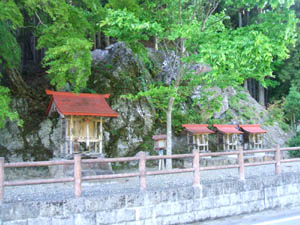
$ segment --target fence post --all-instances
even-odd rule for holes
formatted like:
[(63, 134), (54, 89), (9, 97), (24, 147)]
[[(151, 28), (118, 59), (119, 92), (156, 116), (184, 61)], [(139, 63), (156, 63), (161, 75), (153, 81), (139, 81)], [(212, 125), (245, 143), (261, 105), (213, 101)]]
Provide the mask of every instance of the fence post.
[(4, 188), (4, 158), (2, 157), (0, 157), (0, 204), (3, 200)]
[(278, 144), (276, 147), (275, 161), (276, 159), (275, 170), (276, 175), (279, 175), (281, 171), (279, 170), (281, 170), (280, 167), (281, 156), (280, 151), (280, 147)]
[(241, 181), (245, 181), (245, 177), (244, 164), (244, 160), (243, 149), (240, 145), (240, 147), (238, 147), (239, 157), (238, 156), (239, 162), (239, 176)]
[(193, 186), (196, 187), (200, 187), (200, 170), (199, 159), (200, 159), (199, 155), (199, 151), (198, 149), (194, 149), (193, 152), (193, 161), (194, 177), (194, 182)]
[(139, 158), (139, 171), (140, 175), (138, 176), (140, 176), (139, 181), (140, 179), (140, 190), (145, 190), (146, 188), (146, 153), (142, 151), (141, 153), (140, 151)]
[(80, 197), (81, 195), (82, 189), (81, 185), (82, 181), (82, 177), (81, 162), (81, 154), (74, 154), (74, 174), (75, 190), (75, 195), (76, 197)]

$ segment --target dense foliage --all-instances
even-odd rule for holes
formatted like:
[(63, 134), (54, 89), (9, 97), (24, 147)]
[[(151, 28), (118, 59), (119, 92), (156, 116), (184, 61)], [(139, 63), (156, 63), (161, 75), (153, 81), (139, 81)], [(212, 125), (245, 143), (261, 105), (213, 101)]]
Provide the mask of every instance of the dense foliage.
[[(165, 55), (176, 55), (173, 68), (174, 76), (170, 82), (164, 82), (158, 81), (146, 86), (137, 96), (127, 96), (132, 99), (146, 96), (153, 106), (166, 114), (168, 140), (170, 140), (172, 117), (172, 113), (176, 116), (180, 116), (180, 110), (179, 103), (188, 103), (202, 107), (203, 111), (213, 112), (221, 106), (217, 102), (212, 104), (208, 99), (210, 87), (217, 86), (223, 88), (227, 86), (239, 86), (246, 80), (250, 78), (257, 80), (265, 87), (269, 84), (270, 78), (282, 81), (289, 80), (288, 90), (292, 83), (295, 88), (290, 90), (290, 95), (286, 100), (285, 108), (292, 122), (298, 118), (297, 106), (293, 101), (298, 98), (298, 48), (292, 49), (296, 42), (299, 47), (296, 36), (296, 27), (297, 21), (294, 9), (298, 10), (299, 0), (294, 7), (294, 0), (242, 0), (237, 2), (229, 0), (68, 0), (0, 0), (0, 66), (3, 76), (19, 81), (20, 91), (25, 84), (21, 82), (22, 78), (20, 71), (21, 56), (18, 37), (21, 31), (29, 26), (38, 42), (37, 48), (45, 50), (45, 56), (42, 63), (47, 72), (50, 83), (58, 89), (62, 90), (68, 86), (71, 91), (78, 92), (85, 88), (91, 73), (91, 50), (95, 43), (95, 36), (100, 32), (116, 41), (122, 41), (135, 53), (137, 58), (151, 65), (142, 41), (149, 41), (154, 42), (154, 46)], [(0, 128), (6, 119), (18, 120), (17, 114), (9, 109), (10, 102), (9, 91), (8, 87), (0, 86)], [(203, 94), (201, 99), (189, 98), (195, 87), (200, 86)], [(191, 111), (192, 120), (206, 120), (210, 117), (203, 114), (198, 116)], [(204, 65), (208, 66), (209, 70), (196, 69)], [(291, 51), (293, 58), (286, 62)]]

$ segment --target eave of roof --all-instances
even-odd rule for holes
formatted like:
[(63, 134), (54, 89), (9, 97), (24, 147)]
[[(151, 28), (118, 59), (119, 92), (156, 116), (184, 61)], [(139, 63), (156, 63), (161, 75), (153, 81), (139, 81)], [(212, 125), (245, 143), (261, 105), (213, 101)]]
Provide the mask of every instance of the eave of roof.
[(207, 128), (208, 124), (182, 124), (182, 128), (183, 126), (187, 131), (192, 133), (193, 134), (197, 135), (198, 134), (210, 134), (215, 133), (215, 132)]
[(244, 131), (248, 133), (267, 133), (267, 131), (261, 128), (259, 124), (249, 124), (247, 125), (239, 125), (240, 128)]
[(106, 117), (116, 117), (119, 115), (115, 111), (110, 108), (105, 99), (111, 95), (107, 94), (102, 95), (94, 94), (81, 93), (77, 94), (68, 92), (58, 92), (46, 90), (46, 94), (51, 95), (51, 99), (48, 107), (47, 114), (48, 115), (51, 109), (51, 106), (54, 104), (57, 110), (60, 114), (65, 115), (91, 116)]
[(228, 134), (241, 134), (244, 132), (242, 132), (237, 129), (236, 130), (236, 125), (227, 125), (213, 124), (213, 128), (214, 127), (220, 132)]
[(164, 140), (167, 139), (167, 135), (155, 135), (151, 138), (156, 141), (160, 140)]

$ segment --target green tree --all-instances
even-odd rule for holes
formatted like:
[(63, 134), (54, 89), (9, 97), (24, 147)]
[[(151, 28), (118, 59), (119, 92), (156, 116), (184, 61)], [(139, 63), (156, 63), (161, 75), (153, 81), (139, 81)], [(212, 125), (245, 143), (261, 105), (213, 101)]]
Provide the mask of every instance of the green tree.
[[(16, 30), (23, 25), (23, 17), (19, 9), (13, 0), (9, 0), (7, 1), (1, 1), (0, 4), (0, 65), (2, 69), (10, 74), (14, 74), (13, 70), (18, 69), (20, 61), (20, 49), (16, 39)], [(22, 123), (18, 116), (17, 112), (13, 112), (10, 107), (10, 103), (11, 101), (10, 96), (10, 92), (8, 88), (0, 85), (0, 124), (0, 128), (4, 126), (5, 122), (8, 118), (12, 121), (17, 121), (20, 126)], [(1, 84), (2, 75), (0, 71), (0, 84)]]
[(289, 91), (289, 93), (287, 97), (286, 98), (284, 105), (284, 109), (287, 115), (290, 119), (291, 125), (295, 130), (296, 127), (296, 120), (299, 120), (300, 118), (300, 110), (299, 112), (300, 104), (300, 93), (295, 86), (292, 86)]

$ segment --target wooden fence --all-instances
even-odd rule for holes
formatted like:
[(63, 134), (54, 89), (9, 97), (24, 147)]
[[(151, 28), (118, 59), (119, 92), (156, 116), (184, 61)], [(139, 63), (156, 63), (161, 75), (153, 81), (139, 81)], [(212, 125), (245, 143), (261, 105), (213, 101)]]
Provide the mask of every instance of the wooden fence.
[[(287, 151), (300, 150), (300, 147), (279, 148), (279, 146), (273, 149), (251, 150), (244, 151), (241, 147), (238, 151), (230, 152), (201, 153), (197, 150), (194, 150), (192, 154), (182, 154), (167, 156), (146, 156), (146, 152), (143, 152), (137, 157), (87, 159), (82, 159), (80, 154), (74, 154), (74, 160), (54, 161), (27, 162), (13, 163), (5, 163), (3, 157), (0, 157), (0, 201), (2, 201), (4, 192), (4, 186), (11, 186), (39, 184), (57, 183), (74, 182), (74, 191), (76, 197), (80, 197), (82, 190), (82, 181), (108, 179), (120, 178), (139, 177), (140, 189), (145, 191), (146, 187), (146, 177), (153, 175), (172, 174), (190, 172), (194, 172), (193, 186), (198, 187), (200, 186), (200, 171), (234, 168), (238, 168), (240, 180), (245, 181), (245, 175), (244, 168), (247, 166), (255, 166), (271, 164), (275, 164), (275, 174), (280, 175), (280, 164), (290, 162), (300, 162), (300, 158), (288, 159), (281, 159), (281, 151)], [(19, 181), (5, 181), (4, 169), (7, 168), (33, 167), (44, 166), (53, 166), (56, 165), (74, 165), (74, 176), (69, 178), (47, 179), (39, 179)], [(105, 175), (86, 176), (82, 177), (82, 163), (99, 163), (103, 162), (107, 163), (118, 162), (127, 162), (130, 161), (139, 161), (139, 168), (138, 172), (132, 173), (113, 174)], [(193, 158), (193, 167), (191, 168), (178, 169), (154, 171), (146, 171), (146, 160), (173, 159), (181, 159), (183, 158)], [(228, 155), (238, 155), (238, 164), (234, 165), (211, 166), (205, 167), (201, 167), (199, 162), (201, 157), (216, 156), (225, 156)], [(262, 153), (266, 152), (275, 152), (275, 160), (250, 163), (244, 163), (244, 154)]]

